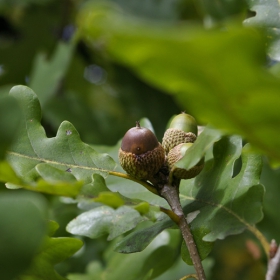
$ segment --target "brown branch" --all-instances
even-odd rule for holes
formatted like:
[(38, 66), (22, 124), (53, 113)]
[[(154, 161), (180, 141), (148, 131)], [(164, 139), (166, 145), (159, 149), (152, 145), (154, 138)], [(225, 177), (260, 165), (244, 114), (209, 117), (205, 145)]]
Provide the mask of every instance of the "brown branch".
[(160, 195), (168, 202), (173, 212), (178, 216), (179, 220), (177, 223), (181, 231), (184, 240), (186, 244), (188, 249), (195, 269), (197, 274), (198, 280), (206, 280), (205, 274), (197, 248), (192, 234), (189, 226), (183, 212), (179, 197), (179, 188), (168, 184), (165, 184), (159, 191)]
[(166, 177), (167, 174), (163, 173), (156, 178), (151, 178), (152, 185), (149, 182), (136, 179), (130, 175), (114, 171), (110, 171), (109, 174), (115, 176), (131, 180), (140, 184), (155, 194), (159, 195), (165, 199), (171, 207), (172, 211), (164, 208), (159, 209), (166, 213), (179, 227), (189, 252), (195, 269), (197, 274), (196, 277), (199, 280), (206, 280), (206, 277), (197, 248), (192, 234), (188, 223), (184, 215), (182, 207), (180, 202), (179, 195), (179, 187), (180, 181), (172, 177), (173, 181), (167, 179), (169, 176)]
[[(267, 273), (266, 276), (266, 280), (280, 280), (280, 252), (279, 247), (278, 247), (277, 251), (272, 254), (274, 255), (271, 255), (271, 259), (269, 260)], [(276, 245), (277, 247), (275, 240), (272, 240), (271, 245), (271, 250), (272, 250), (276, 249)]]

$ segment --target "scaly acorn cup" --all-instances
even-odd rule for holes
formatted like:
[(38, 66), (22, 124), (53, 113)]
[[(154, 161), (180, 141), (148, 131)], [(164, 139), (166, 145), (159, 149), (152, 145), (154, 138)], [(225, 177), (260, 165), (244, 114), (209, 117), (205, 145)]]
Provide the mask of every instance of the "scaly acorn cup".
[[(202, 158), (195, 166), (187, 170), (188, 169), (180, 168), (174, 168), (173, 171), (173, 176), (180, 179), (190, 179), (196, 177), (202, 170), (204, 166), (204, 158)], [(170, 169), (171, 170), (176, 162), (180, 160), (184, 156), (186, 152), (193, 144), (194, 143), (181, 143), (170, 150), (169, 155), (168, 153), (167, 159), (168, 165)]]
[(143, 180), (147, 180), (155, 175), (163, 165), (165, 161), (165, 153), (163, 148), (152, 131), (146, 128), (140, 126), (139, 122), (137, 122), (135, 127), (128, 130), (124, 136), (119, 151), (119, 160), (122, 167), (128, 174), (138, 179)]
[(164, 148), (167, 155), (171, 149), (178, 145), (182, 143), (192, 143), (196, 140), (197, 130), (197, 124), (195, 119), (190, 115), (185, 113), (182, 113), (174, 117), (165, 133), (163, 137), (162, 145)]

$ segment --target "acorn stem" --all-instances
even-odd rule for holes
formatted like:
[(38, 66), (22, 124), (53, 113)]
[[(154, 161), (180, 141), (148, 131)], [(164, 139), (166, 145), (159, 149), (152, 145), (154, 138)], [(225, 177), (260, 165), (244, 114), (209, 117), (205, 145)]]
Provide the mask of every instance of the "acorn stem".
[[(205, 272), (204, 271), (198, 251), (192, 234), (188, 223), (183, 212), (179, 197), (179, 186), (173, 186), (169, 184), (165, 184), (159, 191), (160, 195), (167, 201), (171, 208), (178, 218), (172, 220), (176, 222), (180, 229), (184, 240), (186, 244), (188, 249), (195, 269), (197, 274), (198, 280), (206, 280)], [(178, 185), (181, 182), (177, 182)]]
[(140, 123), (139, 121), (136, 121), (136, 126), (137, 128), (141, 128)]

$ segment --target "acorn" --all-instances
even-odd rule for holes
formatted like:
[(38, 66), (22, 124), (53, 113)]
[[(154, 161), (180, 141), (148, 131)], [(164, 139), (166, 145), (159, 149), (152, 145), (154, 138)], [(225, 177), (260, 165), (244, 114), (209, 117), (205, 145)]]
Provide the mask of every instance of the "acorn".
[(155, 175), (163, 165), (165, 161), (165, 153), (163, 148), (152, 131), (146, 128), (140, 126), (139, 122), (137, 122), (135, 127), (132, 128), (127, 131), (122, 140), (121, 146), (119, 150), (119, 160), (122, 167), (128, 174), (138, 179), (143, 180), (147, 180)]
[[(173, 172), (173, 176), (180, 179), (190, 179), (196, 177), (202, 170), (204, 166), (204, 156), (195, 166), (187, 170), (188, 169), (180, 168), (174, 168)], [(194, 143), (181, 143), (170, 150), (169, 155), (168, 153), (167, 159), (168, 165), (170, 169), (171, 170), (176, 162), (180, 160), (184, 156), (186, 152), (193, 144)]]
[(198, 130), (196, 120), (190, 115), (185, 113), (181, 113), (173, 118), (170, 124), (163, 137), (162, 145), (164, 148), (167, 155), (171, 149), (178, 145), (182, 143), (191, 143), (195, 142)]

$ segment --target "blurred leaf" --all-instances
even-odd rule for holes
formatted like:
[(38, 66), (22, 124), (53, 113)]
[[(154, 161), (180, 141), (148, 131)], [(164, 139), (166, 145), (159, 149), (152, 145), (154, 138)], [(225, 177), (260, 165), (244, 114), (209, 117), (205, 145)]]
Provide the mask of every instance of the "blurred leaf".
[(163, 0), (159, 1), (155, 0), (143, 0), (140, 2), (136, 0), (132, 0), (128, 2), (124, 0), (112, 0), (111, 2), (115, 3), (119, 5), (127, 12), (139, 17), (145, 18), (149, 18), (153, 20), (165, 20), (165, 21), (178, 19), (179, 15), (179, 8), (180, 0)]
[(37, 194), (17, 192), (1, 192), (0, 199), (0, 278), (6, 280), (13, 279), (28, 268), (35, 254), (41, 245), (47, 229), (45, 220), (46, 220), (47, 205), (45, 200)]
[(59, 227), (59, 224), (57, 222), (50, 220), (48, 224), (48, 236), (52, 237), (55, 233)]
[(87, 236), (91, 238), (97, 238), (107, 233), (109, 234), (108, 239), (109, 241), (120, 235), (134, 228), (137, 224), (143, 220), (143, 219), (138, 212), (130, 207), (126, 206), (122, 206), (115, 210), (110, 207), (106, 206), (100, 206), (102, 207), (95, 208), (89, 211), (83, 213), (69, 223), (67, 227), (67, 231), (73, 234)]
[[(198, 3), (202, 10), (206, 16), (206, 18), (210, 16), (212, 19), (217, 20), (225, 20), (229, 18), (231, 16), (233, 16), (245, 11), (246, 5), (246, 1), (240, 0), (227, 1), (223, 0), (215, 0), (214, 2), (210, 0), (199, 0)], [(208, 20), (209, 22), (209, 17)]]
[(13, 97), (9, 96), (1, 96), (0, 99), (0, 129), (1, 133), (0, 142), (0, 160), (4, 158), (5, 153), (7, 149), (11, 144), (17, 134), (17, 129), (18, 131), (20, 121), (22, 117), (22, 113), (17, 102)]
[(11, 8), (15, 6), (26, 6), (32, 4), (45, 4), (52, 0), (27, 0), (23, 1), (19, 0), (12, 1), (12, 2), (8, 0), (1, 0), (0, 3), (0, 8), (2, 9), (7, 8)]
[(269, 73), (264, 71), (265, 55), (264, 42), (262, 36), (255, 30), (248, 28), (228, 27), (228, 31), (211, 30), (202, 30), (198, 27), (187, 25), (174, 26), (170, 25), (160, 25), (146, 21), (138, 21), (134, 18), (125, 17), (111, 7), (88, 7), (81, 12), (79, 19), (80, 35), (95, 43), (102, 41), (110, 57), (116, 61), (130, 67), (149, 83), (173, 94), (182, 107), (188, 107), (190, 111), (196, 112), (196, 116), (199, 121), (207, 122), (229, 133), (242, 135), (256, 147), (268, 155), (272, 159), (280, 164), (280, 143), (278, 139), (278, 128), (280, 124), (280, 119), (278, 111), (280, 104), (279, 93), (280, 81)]
[[(28, 270), (22, 275), (17, 279), (22, 280), (51, 280), (60, 280), (67, 279), (57, 274), (53, 266), (72, 256), (76, 252), (83, 246), (83, 242), (81, 240), (74, 238), (63, 237), (57, 238), (46, 237), (42, 246), (40, 250), (37, 254)], [(51, 228), (50, 233), (53, 234), (54, 228), (54, 222), (51, 222)]]
[(140, 203), (135, 206), (134, 205), (134, 209), (138, 211), (141, 215), (147, 214), (150, 209), (150, 205), (146, 202), (142, 202)]
[[(47, 138), (44, 130), (40, 123), (41, 115), (40, 105), (34, 92), (27, 87), (21, 86), (12, 87), (10, 94), (16, 98), (20, 103), (24, 112), (25, 116), (18, 135), (18, 141), (13, 144), (8, 154), (8, 158), (9, 162), (17, 174), (26, 183), (21, 186), (24, 187), (37, 181), (37, 185), (31, 186), (34, 191), (41, 191), (60, 195), (71, 196), (75, 196), (78, 194), (82, 184), (76, 180), (86, 183), (92, 182), (92, 173), (100, 174), (105, 177), (109, 171), (115, 169), (115, 162), (106, 154), (99, 154), (89, 146), (82, 142), (76, 129), (68, 122), (63, 122), (60, 127), (56, 137), (52, 138)], [(53, 190), (50, 188), (53, 184)]]
[(263, 28), (266, 30), (266, 38), (270, 46), (268, 53), (269, 57), (279, 60), (280, 58), (280, 22), (279, 18), (280, 8), (279, 1), (271, 0), (266, 1), (256, 0), (247, 0), (250, 10), (256, 13), (255, 15), (245, 20), (244, 22), (246, 26), (255, 26)]
[(30, 78), (30, 82), (29, 86), (37, 93), (42, 107), (44, 107), (45, 103), (55, 94), (66, 72), (73, 54), (73, 50), (75, 46), (73, 43), (69, 43), (59, 42), (53, 55), (51, 59), (47, 60), (45, 54), (38, 54), (35, 60)]
[(125, 203), (121, 196), (117, 193), (107, 192), (102, 192), (97, 196), (99, 197), (94, 198), (95, 203), (96, 202), (99, 202), (103, 204), (107, 205), (113, 208), (117, 208), (122, 206)]
[(22, 180), (16, 175), (14, 171), (11, 167), (8, 162), (4, 161), (0, 161), (0, 181), (5, 182), (10, 182), (16, 185), (20, 185), (22, 182)]
[(85, 280), (94, 279), (119, 280), (118, 279), (134, 280), (153, 279), (159, 274), (167, 270), (178, 257), (178, 248), (181, 241), (180, 232), (171, 230), (173, 231), (165, 231), (161, 234), (157, 236), (155, 240), (142, 252), (135, 254), (120, 254), (113, 251), (114, 245), (114, 241), (105, 252), (105, 261), (107, 266), (103, 268), (102, 273), (100, 266), (96, 262), (89, 265), (86, 276), (89, 278), (82, 278), (86, 275), (76, 274), (78, 275), (72, 274), (67, 277), (71, 280), (81, 279)]
[(277, 210), (279, 206), (280, 188), (279, 189), (280, 176), (280, 169), (272, 169), (269, 165), (267, 161), (265, 161), (262, 171), (261, 179), (261, 183), (265, 185), (266, 189), (263, 206), (264, 208), (264, 218), (258, 225), (258, 227), (261, 231), (267, 238), (269, 240), (275, 239), (279, 245), (280, 239), (278, 233), (280, 230), (279, 215)]
[(89, 263), (87, 267), (86, 272), (85, 274), (77, 273), (72, 273), (66, 277), (68, 278), (66, 279), (73, 280), (87, 280), (98, 279), (102, 279), (102, 275), (103, 269), (102, 264), (96, 261), (93, 261)]

